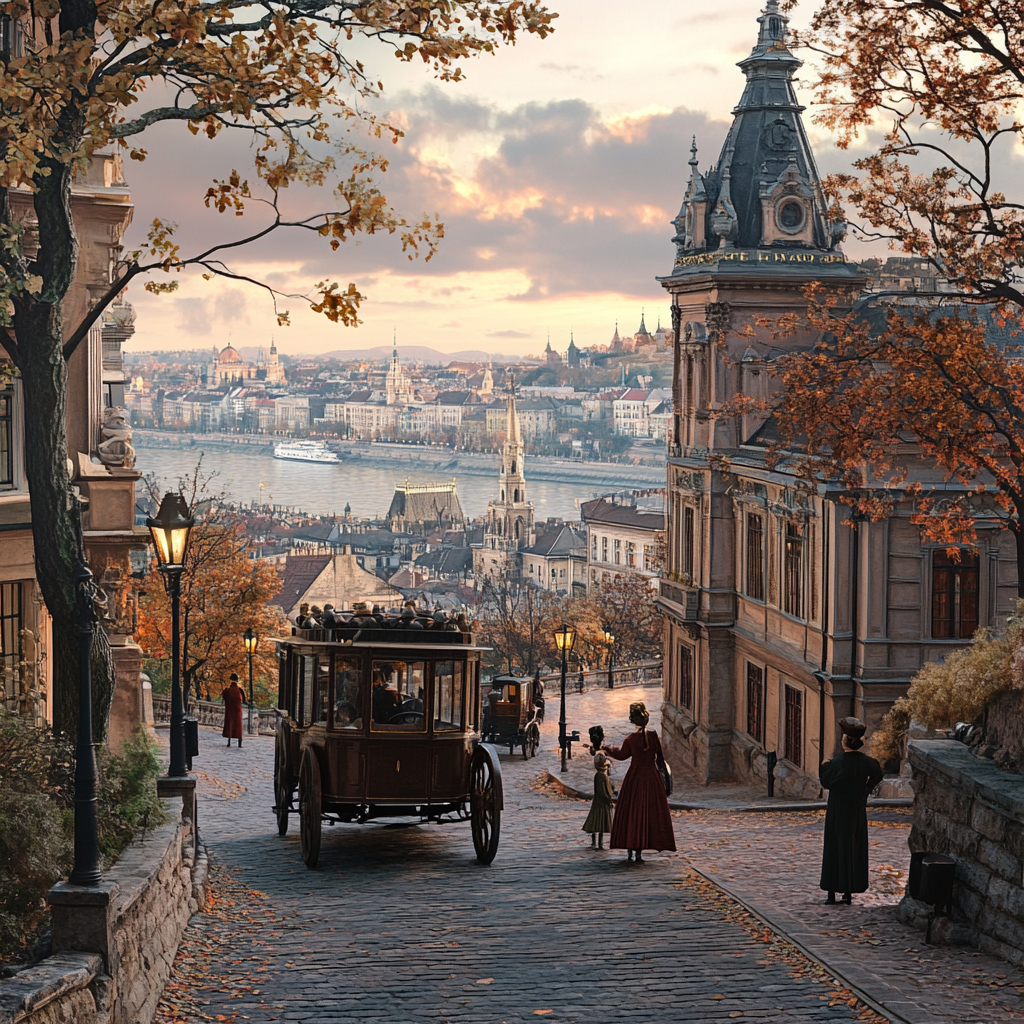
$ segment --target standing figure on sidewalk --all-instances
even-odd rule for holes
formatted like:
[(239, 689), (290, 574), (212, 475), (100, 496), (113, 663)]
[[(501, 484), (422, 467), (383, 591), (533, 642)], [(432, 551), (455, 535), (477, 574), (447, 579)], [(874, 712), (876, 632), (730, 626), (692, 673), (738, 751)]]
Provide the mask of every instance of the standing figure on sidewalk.
[(610, 762), (607, 756), (601, 749), (604, 738), (604, 732), (602, 726), (594, 726), (589, 729), (591, 748), (594, 753), (594, 798), (587, 818), (581, 829), (591, 834), (592, 848), (603, 849), (603, 833), (612, 831), (614, 789), (610, 777)]
[(642, 850), (676, 851), (671, 817), (664, 784), (657, 765), (665, 760), (660, 741), (656, 731), (647, 729), (649, 715), (643, 702), (630, 704), (629, 719), (636, 727), (636, 732), (626, 738), (621, 747), (602, 747), (608, 755), (618, 760), (632, 760), (622, 784), (611, 834), (610, 848), (628, 850), (627, 863), (643, 864)]
[(229, 748), (232, 738), (237, 739), (239, 748), (242, 744), (242, 710), (244, 699), (244, 693), (238, 685), (238, 674), (231, 673), (229, 685), (221, 692), (221, 698), (224, 704), (224, 721), (222, 736), (227, 738), (227, 745)]
[(877, 760), (861, 752), (866, 725), (858, 719), (848, 716), (838, 723), (842, 733), (842, 753), (820, 766), (819, 775), (821, 785), (829, 790), (825, 824), (820, 888), (827, 892), (826, 904), (836, 904), (836, 892), (843, 892), (842, 903), (849, 905), (852, 901), (852, 894), (865, 892), (868, 888), (868, 838), (866, 802), (869, 795), (883, 778), (883, 772)]

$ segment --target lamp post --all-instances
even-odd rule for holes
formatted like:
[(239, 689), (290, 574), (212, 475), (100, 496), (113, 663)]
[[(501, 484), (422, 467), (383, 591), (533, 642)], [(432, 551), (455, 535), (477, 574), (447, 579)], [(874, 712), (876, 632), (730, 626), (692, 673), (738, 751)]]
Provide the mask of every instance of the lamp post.
[(561, 656), (560, 691), (559, 742), (562, 772), (567, 771), (567, 744), (565, 707), (566, 691), (567, 657), (573, 650), (576, 639), (576, 632), (574, 628), (563, 623), (559, 630), (555, 631), (554, 636), (556, 644)]
[(252, 731), (252, 714), (254, 706), (253, 685), (253, 656), (257, 647), (258, 642), (258, 638), (250, 625), (245, 631), (243, 638), (248, 660), (249, 694), (249, 705), (248, 724), (250, 735)]
[(613, 670), (613, 651), (614, 637), (609, 631), (605, 630), (604, 635), (605, 641), (608, 647), (608, 679), (607, 684), (609, 689), (614, 689)]
[(76, 747), (74, 820), (74, 865), (68, 880), (74, 885), (93, 886), (100, 882), (97, 809), (98, 775), (92, 731), (91, 656), (97, 620), (94, 603), (96, 591), (92, 573), (85, 562), (84, 551), (73, 576), (76, 596), (79, 640), (79, 708)]
[(167, 492), (163, 497), (157, 516), (147, 520), (166, 590), (171, 599), (172, 637), (172, 667), (169, 777), (180, 778), (187, 776), (185, 749), (184, 724), (185, 719), (180, 677), (180, 630), (179, 626), (181, 581), (190, 534), (194, 521), (183, 498), (179, 493)]

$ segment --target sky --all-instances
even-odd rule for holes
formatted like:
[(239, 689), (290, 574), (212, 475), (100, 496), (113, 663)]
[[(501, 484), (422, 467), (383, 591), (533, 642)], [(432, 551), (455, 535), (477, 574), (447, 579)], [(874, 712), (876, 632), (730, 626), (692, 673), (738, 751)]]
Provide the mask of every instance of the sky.
[[(386, 88), (375, 109), (404, 127), (405, 137), (387, 150), (391, 165), (382, 182), (389, 200), (410, 220), (437, 212), (446, 227), (440, 250), (430, 262), (407, 259), (394, 235), (348, 241), (334, 254), (323, 240), (303, 233), (277, 233), (263, 246), (234, 257), (232, 267), (289, 291), (305, 292), (323, 278), (353, 284), (366, 296), (358, 328), (344, 328), (291, 303), (292, 327), (277, 327), (270, 300), (255, 287), (182, 273), (178, 292), (154, 297), (134, 283), (128, 294), (137, 311), (134, 351), (277, 344), (282, 354), (311, 354), (389, 344), (426, 345), (445, 352), (473, 349), (508, 355), (540, 354), (547, 343), (564, 352), (572, 334), (578, 346), (608, 343), (616, 327), (634, 333), (643, 311), (649, 330), (669, 321), (667, 295), (654, 278), (671, 271), (673, 227), (688, 177), (691, 136), (696, 135), (702, 169), (715, 162), (744, 82), (736, 63), (748, 54), (756, 38), (761, 0), (643, 0), (642, 15), (625, 17), (622, 4), (604, 0), (550, 0), (559, 17), (548, 39), (523, 38), (516, 46), (463, 64), (465, 82), (439, 84), (423, 66), (397, 63), (379, 44), (362, 42), (359, 54)], [(145, 136), (146, 162), (125, 161), (136, 209), (126, 246), (137, 246), (154, 217), (175, 222), (183, 253), (246, 232), (257, 221), (205, 210), (202, 199), (211, 180), (250, 166), (251, 156), (241, 137), (205, 140), (175, 124), (157, 126)], [(851, 159), (810, 123), (805, 116), (822, 173), (847, 167)], [(330, 190), (321, 195), (293, 194), (287, 200), (307, 210), (331, 208)]]

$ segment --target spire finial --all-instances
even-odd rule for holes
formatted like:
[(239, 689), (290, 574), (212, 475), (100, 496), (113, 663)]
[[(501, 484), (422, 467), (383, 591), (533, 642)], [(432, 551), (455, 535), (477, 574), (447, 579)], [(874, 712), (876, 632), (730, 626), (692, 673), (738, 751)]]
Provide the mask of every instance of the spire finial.
[(697, 155), (698, 151), (695, 133), (692, 138), (691, 151), (691, 157), (689, 164), (693, 170), (693, 173), (696, 174), (698, 163)]

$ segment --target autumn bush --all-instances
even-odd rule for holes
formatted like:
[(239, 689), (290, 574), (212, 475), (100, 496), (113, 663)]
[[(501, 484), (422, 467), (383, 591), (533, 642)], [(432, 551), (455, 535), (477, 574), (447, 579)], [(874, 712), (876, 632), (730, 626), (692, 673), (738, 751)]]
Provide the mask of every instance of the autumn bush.
[[(46, 891), (70, 871), (72, 864), (75, 749), (65, 738), (5, 710), (0, 710), (0, 935), (0, 961), (32, 957), (45, 929), (48, 913), (45, 900)], [(101, 852), (107, 866), (114, 861), (140, 830), (167, 820), (154, 782), (160, 771), (154, 743), (142, 731), (116, 755), (100, 752), (98, 763), (100, 782), (97, 813)]]
[(1021, 685), (1019, 668), (1024, 649), (1024, 601), (1020, 601), (1002, 636), (987, 628), (978, 629), (971, 645), (950, 655), (941, 663), (928, 663), (914, 677), (906, 695), (896, 702), (873, 737), (872, 752), (881, 762), (893, 761), (902, 758), (904, 742), (912, 720), (930, 729), (950, 728), (958, 721), (973, 722), (981, 715), (987, 705), (999, 695)]

